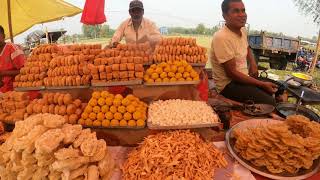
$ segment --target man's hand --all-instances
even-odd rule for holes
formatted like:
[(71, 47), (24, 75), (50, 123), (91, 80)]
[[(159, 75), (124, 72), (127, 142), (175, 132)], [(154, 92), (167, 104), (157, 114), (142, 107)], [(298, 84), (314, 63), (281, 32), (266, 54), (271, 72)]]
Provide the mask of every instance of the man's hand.
[(120, 43), (119, 42), (115, 42), (112, 44), (112, 48), (116, 48)]
[(107, 44), (104, 48), (104, 50), (112, 48), (110, 44), (108, 46)]
[(273, 93), (277, 92), (278, 88), (277, 85), (274, 84), (270, 82), (263, 82), (261, 86), (261, 88), (262, 88), (266, 91), (272, 94), (275, 94)]

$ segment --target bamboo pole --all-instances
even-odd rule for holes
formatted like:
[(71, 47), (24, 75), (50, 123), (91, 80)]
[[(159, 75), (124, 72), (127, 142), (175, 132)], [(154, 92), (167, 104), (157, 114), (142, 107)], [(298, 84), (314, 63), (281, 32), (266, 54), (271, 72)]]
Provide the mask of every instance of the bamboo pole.
[(8, 19), (9, 33), (11, 42), (14, 43), (13, 37), (12, 26), (11, 11), (11, 4), (10, 0), (7, 0), (8, 14)]
[(316, 65), (318, 61), (318, 57), (320, 54), (319, 50), (320, 52), (320, 31), (319, 29), (318, 39), (316, 48), (316, 52), (312, 63), (311, 69), (311, 73), (313, 73)]

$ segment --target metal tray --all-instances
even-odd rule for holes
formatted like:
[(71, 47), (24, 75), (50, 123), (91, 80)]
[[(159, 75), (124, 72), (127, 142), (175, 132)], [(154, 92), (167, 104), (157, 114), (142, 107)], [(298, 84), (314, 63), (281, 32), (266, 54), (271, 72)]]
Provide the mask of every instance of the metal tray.
[(82, 126), (83, 128), (98, 129), (125, 129), (136, 130), (140, 130), (145, 128), (147, 126), (140, 127), (134, 126), (136, 127), (128, 126), (115, 126), (103, 127), (99, 126), (101, 127), (91, 126)]
[(190, 65), (192, 65), (194, 67), (205, 67), (206, 65), (206, 63), (190, 63)]
[(220, 122), (208, 124), (202, 124), (188, 125), (172, 126), (161, 126), (155, 125), (150, 122), (147, 122), (147, 125), (149, 129), (158, 130), (171, 130), (188, 129), (193, 129), (206, 128), (217, 127), (221, 127), (223, 126)]
[[(206, 65), (206, 63), (189, 63), (191, 66), (196, 67), (205, 67)], [(143, 63), (144, 66), (151, 66), (153, 64), (160, 64), (158, 63), (152, 63), (148, 62), (150, 63)]]
[(196, 85), (200, 83), (200, 81), (178, 81), (176, 82), (160, 82), (148, 83), (144, 82), (144, 85), (149, 86), (169, 86), (184, 85)]
[(308, 178), (317, 173), (320, 167), (320, 159), (318, 159), (313, 162), (313, 166), (309, 169), (308, 170), (304, 169), (300, 169), (297, 173), (293, 174), (287, 173), (274, 174), (269, 172), (265, 167), (258, 167), (254, 165), (250, 162), (241, 157), (234, 149), (235, 139), (233, 135), (233, 131), (238, 128), (244, 129), (245, 128), (252, 127), (261, 126), (272, 123), (272, 124), (277, 123), (284, 123), (281, 121), (270, 119), (252, 119), (250, 120), (244, 121), (239, 123), (230, 129), (226, 134), (226, 144), (229, 151), (234, 158), (241, 164), (253, 172), (268, 178), (280, 180), (300, 180)]
[(316, 121), (316, 122), (320, 123), (320, 117), (314, 112), (310, 109), (306, 108), (305, 106), (301, 105), (298, 107), (298, 111), (296, 113), (297, 104), (283, 103), (279, 103), (276, 108), (278, 112), (282, 117), (286, 118), (288, 116), (298, 114), (302, 115), (308, 118), (312, 121)]
[(269, 114), (273, 112), (275, 108), (274, 106), (267, 104), (258, 104), (246, 105), (245, 103), (243, 112), (249, 115), (254, 116), (260, 116)]
[(47, 90), (61, 90), (76, 89), (87, 89), (91, 86), (53, 86), (51, 87), (46, 87)]
[(95, 82), (93, 79), (91, 82), (92, 87), (103, 87), (118, 86), (123, 86), (136, 85), (140, 85), (142, 84), (142, 80), (138, 79), (140, 80), (124, 81), (110, 82), (104, 81), (106, 82)]

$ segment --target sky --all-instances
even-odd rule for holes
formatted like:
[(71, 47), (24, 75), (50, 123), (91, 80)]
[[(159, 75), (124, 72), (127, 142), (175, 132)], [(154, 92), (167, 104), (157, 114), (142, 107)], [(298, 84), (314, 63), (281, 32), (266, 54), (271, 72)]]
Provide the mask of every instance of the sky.
[[(304, 16), (297, 8), (292, 0), (243, 0), (248, 16), (247, 22), (250, 26), (250, 30), (263, 30), (275, 32), (281, 32), (286, 35), (296, 37), (300, 36), (312, 38), (318, 34), (320, 27), (313, 23), (312, 18)], [(201, 23), (208, 27), (212, 27), (219, 24), (219, 22), (223, 21), (221, 10), (221, 4), (222, 0), (198, 0), (194, 1), (188, 0), (143, 0), (145, 12), (144, 17), (150, 19), (156, 23), (158, 27), (166, 26), (169, 27), (175, 26), (188, 27), (195, 27)], [(80, 22), (81, 14), (71, 17), (67, 17), (62, 20), (54, 22), (36, 25), (24, 33), (23, 33), (15, 38), (15, 42), (22, 43), (27, 34), (35, 30), (50, 30), (63, 28), (63, 29), (67, 30), (67, 34), (71, 35), (76, 33), (80, 34), (82, 25)], [(130, 0), (105, 0), (105, 12), (107, 19), (106, 24), (110, 25), (110, 27), (116, 29), (122, 21), (129, 17), (128, 8)], [(83, 8), (86, 0), (64, 0), (78, 7)]]

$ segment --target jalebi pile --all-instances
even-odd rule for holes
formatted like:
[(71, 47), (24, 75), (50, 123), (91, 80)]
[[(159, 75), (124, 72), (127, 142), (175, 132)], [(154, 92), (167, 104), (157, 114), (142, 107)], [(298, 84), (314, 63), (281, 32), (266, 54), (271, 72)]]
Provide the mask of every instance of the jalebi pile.
[(319, 158), (320, 154), (320, 124), (309, 120), (308, 118), (298, 115), (289, 116), (286, 121), (280, 123), (264, 125), (245, 129), (236, 129), (234, 133), (236, 139), (235, 146), (235, 150), (245, 159), (249, 161), (254, 165), (258, 167), (266, 167), (268, 171), (275, 174), (284, 173), (289, 173), (293, 174), (298, 172), (302, 168), (309, 169), (313, 166), (313, 161)]

